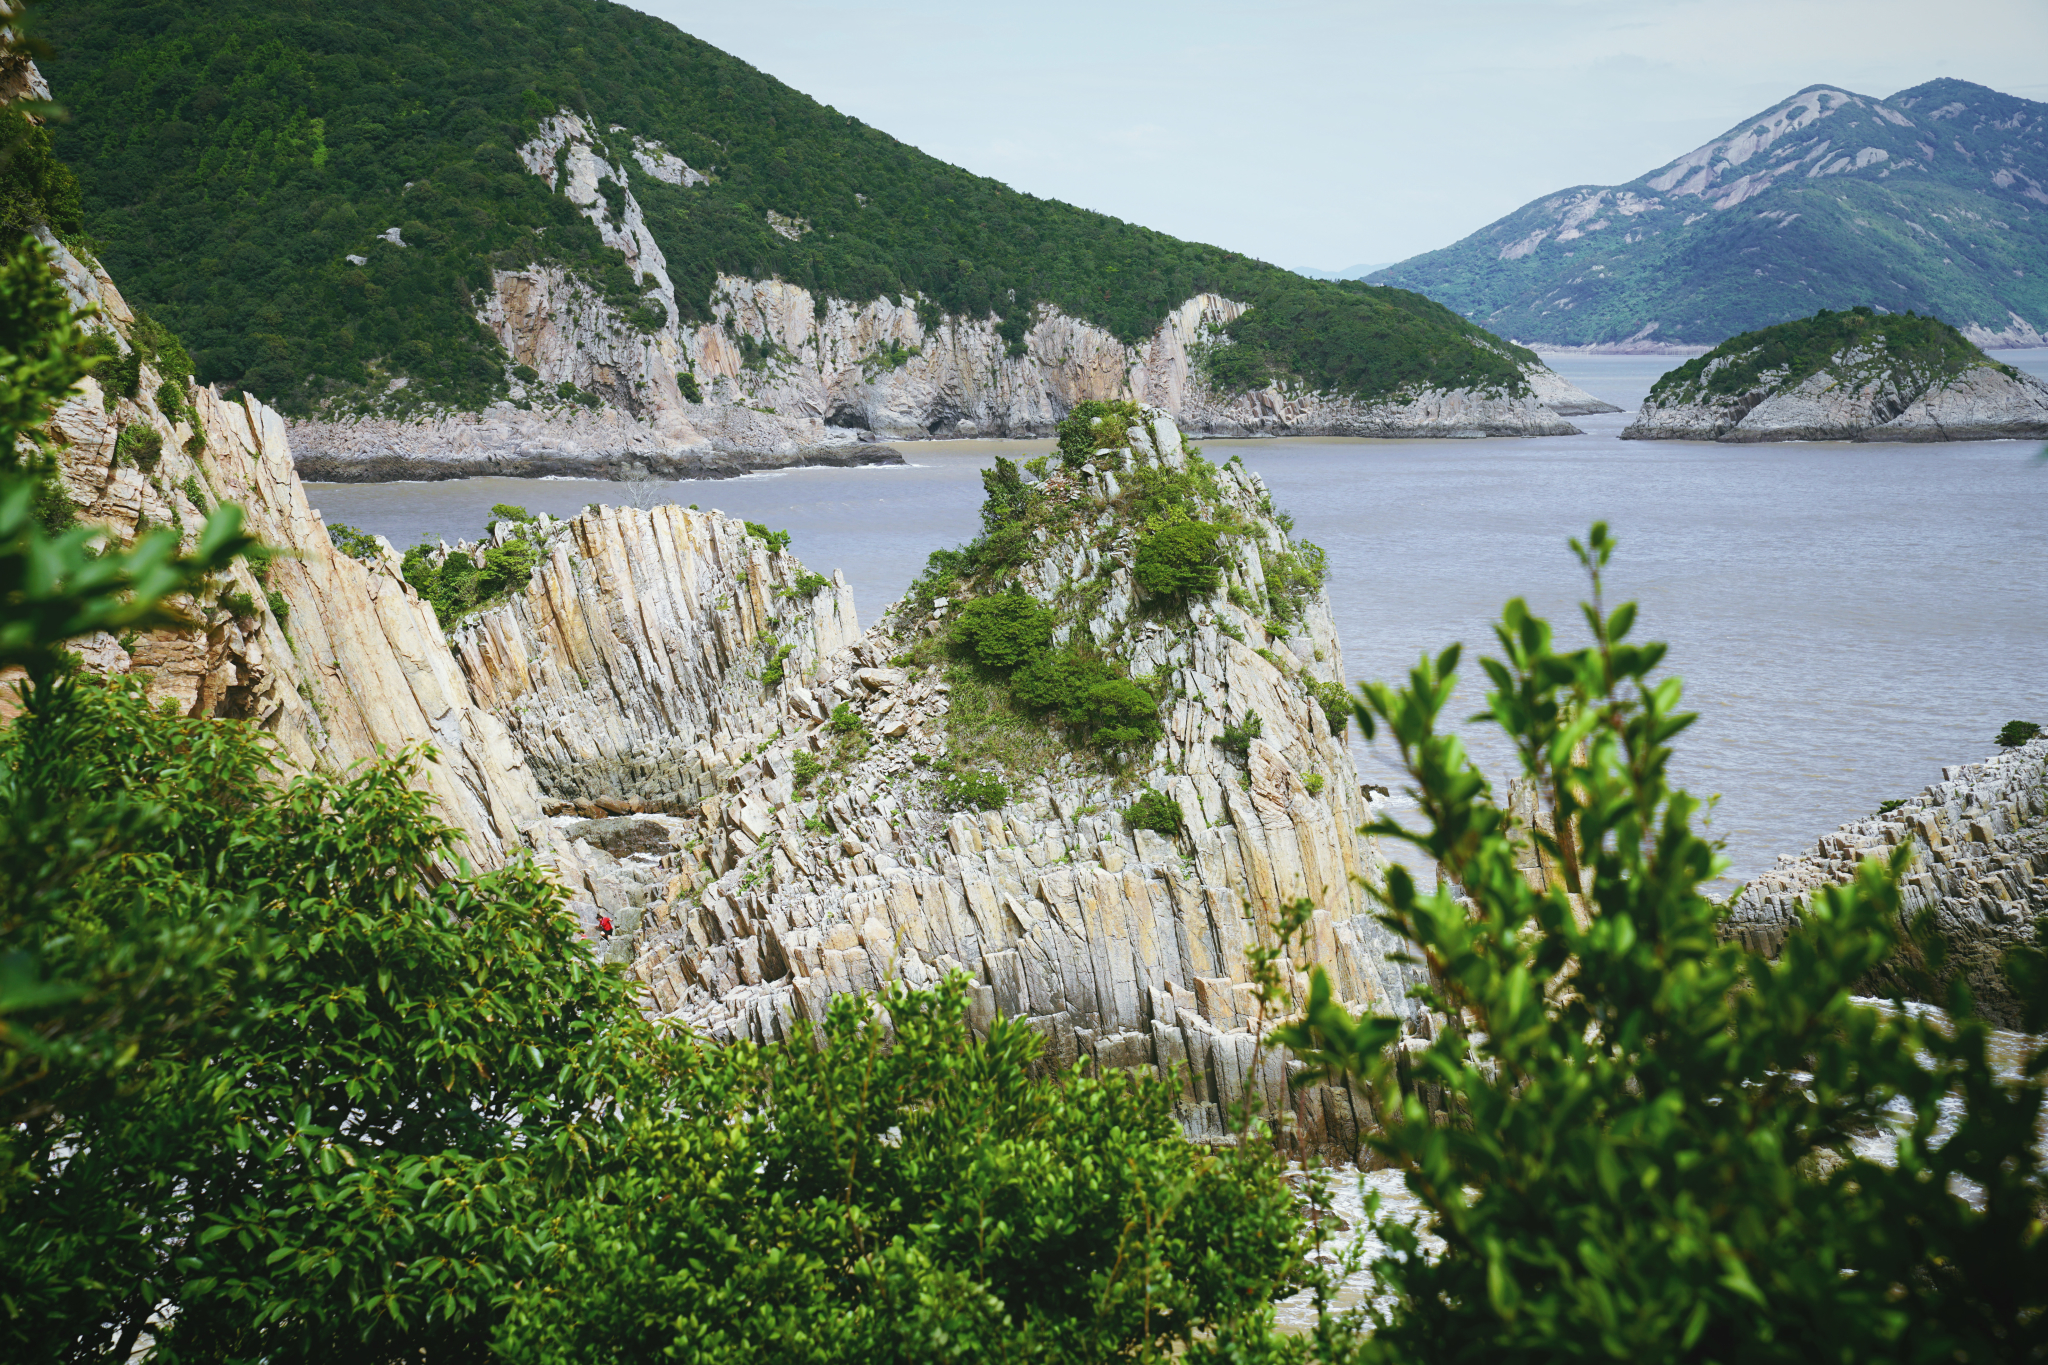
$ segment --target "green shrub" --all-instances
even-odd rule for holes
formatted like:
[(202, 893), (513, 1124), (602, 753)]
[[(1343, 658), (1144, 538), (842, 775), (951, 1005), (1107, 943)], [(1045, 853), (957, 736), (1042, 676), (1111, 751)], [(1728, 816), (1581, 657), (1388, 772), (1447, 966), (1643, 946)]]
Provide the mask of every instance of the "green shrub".
[[(1458, 646), (1419, 664), (1408, 689), (1366, 685), (1359, 717), (1369, 739), (1384, 729), (1418, 794), (1417, 828), (1381, 820), (1368, 833), (1410, 841), (1445, 874), (1433, 889), (1392, 865), (1384, 888), (1385, 924), (1431, 965), (1423, 1000), (1441, 1023), (1426, 1047), (1402, 1046), (1404, 1020), (1349, 1016), (1315, 968), (1303, 1017), (1277, 1035), (1305, 1063), (1302, 1086), (1343, 1073), (1380, 1094), (1381, 1129), (1367, 1139), (1377, 1159), (1403, 1171), (1442, 1249), (1422, 1255), (1417, 1230), (1377, 1220), (1387, 1251), (1373, 1263), (1374, 1335), (1357, 1346), (1360, 1361), (1464, 1360), (1911, 1361), (2039, 1359), (2048, 1348), (2048, 1252), (2039, 1136), (2048, 1051), (2031, 1042), (2019, 1081), (1998, 1078), (1967, 988), (1949, 993), (1947, 1021), (1867, 1008), (1851, 995), (1898, 947), (1905, 846), (1862, 863), (1851, 883), (1819, 889), (1799, 910), (1799, 927), (1775, 962), (1721, 936), (1722, 909), (1701, 891), (1727, 864), (1693, 826), (1700, 803), (1668, 785), (1672, 739), (1689, 725), (1677, 678), (1655, 676), (1665, 647), (1630, 642), (1635, 606), (1604, 607), (1600, 575), (1614, 544), (1601, 524), (1579, 550), (1592, 582), (1589, 647), (1555, 651), (1549, 626), (1513, 600), (1495, 630), (1505, 658), (1484, 663), (1493, 686), (1482, 714), (1504, 728), (1524, 781), (1552, 798), (1559, 878), (1531, 884), (1522, 867), (1527, 842), (1441, 719), (1455, 692)], [(2048, 1023), (2048, 973), (2038, 953), (2015, 962), (2032, 1030)], [(1882, 1140), (1891, 1160), (1867, 1157), (1857, 1134)]]
[(530, 386), (538, 383), (540, 378), (538, 371), (531, 366), (523, 363), (512, 367), (511, 373), (513, 378), (523, 385)]
[(193, 507), (203, 513), (209, 509), (205, 494), (196, 474), (191, 474), (181, 481), (179, 489)]
[(1312, 772), (1301, 775), (1301, 780), (1304, 787), (1311, 796), (1320, 796), (1326, 785), (1326, 780), (1322, 774)]
[(131, 423), (122, 427), (117, 437), (112, 462), (116, 466), (129, 463), (144, 470), (154, 469), (161, 457), (163, 445), (162, 435), (146, 423)]
[(748, 535), (763, 542), (771, 554), (785, 552), (791, 541), (791, 535), (787, 530), (771, 531), (762, 524), (746, 520), (744, 524)]
[(1250, 742), (1263, 736), (1263, 720), (1256, 711), (1248, 711), (1242, 722), (1235, 724), (1226, 724), (1221, 734), (1212, 741), (1240, 762), (1248, 761)]
[(405, 553), (402, 564), (403, 577), (433, 606), (444, 629), (450, 628), (466, 614), (493, 606), (527, 586), (538, 561), (538, 547), (524, 538), (514, 538), (501, 545), (487, 545), (483, 550), (484, 563), (480, 568), (469, 553), (451, 551), (438, 566), (432, 560), (433, 551), (424, 545), (414, 546)]
[(677, 384), (681, 397), (687, 402), (700, 405), (705, 401), (695, 375), (687, 371), (676, 373)]
[(1907, 803), (1907, 799), (1888, 799), (1879, 803), (1876, 814), (1883, 815), (1904, 807)]
[(791, 600), (811, 597), (828, 585), (831, 581), (827, 576), (804, 569), (792, 583), (780, 590), (780, 595)]
[(239, 619), (253, 618), (258, 614), (254, 598), (246, 591), (236, 591), (219, 597), (217, 604), (219, 608), (226, 611), (232, 616)]
[(1070, 650), (1044, 654), (1012, 676), (1012, 695), (1026, 712), (1058, 717), (1074, 742), (1109, 749), (1129, 749), (1153, 742), (1162, 733), (1156, 700), (1147, 691), (1121, 676), (1102, 659)]
[(1147, 785), (1125, 813), (1125, 820), (1128, 827), (1147, 829), (1169, 837), (1177, 836), (1184, 824), (1184, 815), (1181, 807), (1175, 799)]
[(1195, 521), (1172, 524), (1140, 539), (1135, 556), (1134, 578), (1146, 594), (1180, 599), (1213, 594), (1221, 583), (1219, 544), (1222, 528), (1206, 522)]
[(1298, 541), (1279, 553), (1262, 551), (1261, 556), (1269, 609), (1272, 619), (1284, 627), (1298, 621), (1308, 602), (1319, 592), (1327, 574), (1327, 557), (1322, 548), (1306, 541)]
[(993, 534), (1026, 519), (1039, 497), (1038, 492), (1023, 479), (1015, 463), (998, 455), (992, 467), (979, 472), (985, 495), (981, 510), (984, 533)]
[(280, 590), (268, 589), (265, 594), (267, 603), (273, 616), (281, 627), (287, 625), (291, 614), (289, 604)]
[(862, 733), (864, 726), (861, 718), (854, 712), (849, 703), (842, 701), (835, 706), (830, 714), (828, 725), (832, 733), (840, 735), (852, 735)]
[(1322, 709), (1333, 737), (1341, 738), (1347, 733), (1352, 714), (1353, 698), (1342, 682), (1336, 681), (1325, 682), (1304, 676), (1304, 683), (1311, 698)]
[(498, 503), (491, 506), (488, 525), (503, 521), (508, 521), (524, 525), (537, 522), (539, 517), (522, 506), (503, 503)]
[(764, 688), (771, 691), (780, 686), (786, 675), (786, 659), (794, 650), (794, 644), (782, 644), (777, 648), (774, 636), (763, 636), (764, 644), (771, 652), (760, 676)]
[(1049, 647), (1058, 616), (1026, 594), (1014, 593), (980, 598), (970, 602), (961, 610), (954, 627), (954, 637), (985, 667), (1006, 671), (1018, 669), (1041, 657)]
[[(1075, 469), (1095, 461), (1096, 449), (1117, 450), (1130, 444), (1128, 429), (1143, 422), (1143, 414), (1136, 402), (1088, 400), (1076, 405), (1057, 427), (1059, 457), (1066, 468)], [(1121, 457), (1106, 457), (1112, 468), (1121, 466)]]
[(333, 523), (327, 527), (330, 541), (337, 550), (345, 555), (365, 561), (373, 561), (380, 555), (381, 549), (373, 536), (345, 523)]
[(2037, 723), (2014, 720), (2006, 723), (1995, 738), (2000, 747), (2009, 749), (2020, 747), (2042, 734), (2042, 727)]
[(807, 749), (796, 749), (793, 754), (792, 760), (793, 776), (793, 791), (800, 792), (807, 790), (811, 784), (824, 770), (818, 758)]
[(939, 794), (942, 805), (950, 809), (961, 810), (968, 809), (995, 810), (1008, 803), (1010, 796), (1009, 788), (994, 774), (976, 770), (944, 775), (939, 781)]

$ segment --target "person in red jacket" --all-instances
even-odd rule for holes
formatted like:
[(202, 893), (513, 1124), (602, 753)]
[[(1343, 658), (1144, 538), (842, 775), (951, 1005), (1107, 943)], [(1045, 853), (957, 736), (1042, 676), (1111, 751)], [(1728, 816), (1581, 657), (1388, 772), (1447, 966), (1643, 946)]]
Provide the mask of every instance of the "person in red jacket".
[(600, 916), (597, 922), (597, 926), (601, 936), (607, 942), (611, 940), (613, 929), (612, 920), (607, 916)]

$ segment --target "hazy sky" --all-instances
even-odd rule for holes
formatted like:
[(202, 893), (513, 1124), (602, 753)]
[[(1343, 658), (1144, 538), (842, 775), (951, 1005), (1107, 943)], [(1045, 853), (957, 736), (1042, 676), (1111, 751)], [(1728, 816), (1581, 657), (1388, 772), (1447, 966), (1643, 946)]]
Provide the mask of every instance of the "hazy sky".
[(640, 7), (934, 156), (1018, 188), (1287, 265), (1332, 268), (1400, 259), (1451, 242), (1551, 189), (1633, 179), (1809, 84), (1828, 83), (1877, 97), (1943, 75), (2048, 102), (2048, 4), (2040, 0), (1449, 0), (1360, 3), (1076, 0), (976, 5), (910, 0), (635, 0)]

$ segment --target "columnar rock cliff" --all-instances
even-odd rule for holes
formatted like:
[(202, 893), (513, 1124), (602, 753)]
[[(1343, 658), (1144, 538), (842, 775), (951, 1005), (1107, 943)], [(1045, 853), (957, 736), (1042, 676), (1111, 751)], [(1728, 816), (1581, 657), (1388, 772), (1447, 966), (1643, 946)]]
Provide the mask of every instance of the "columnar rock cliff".
[(771, 550), (737, 520), (667, 505), (649, 511), (607, 508), (585, 513), (553, 534), (532, 583), (512, 603), (460, 625), (451, 640), (477, 706), (502, 720), (546, 793), (557, 805), (613, 797), (665, 811), (692, 806), (718, 790), (717, 773), (738, 766), (728, 755), (760, 743), (773, 710), (762, 674), (809, 675), (859, 637), (852, 598), (842, 576), (810, 576), (792, 554)]
[[(457, 652), (477, 700), (503, 717), (581, 852), (608, 839), (621, 857), (591, 888), (633, 938), (621, 943), (655, 1010), (714, 1037), (776, 1041), (842, 993), (964, 969), (974, 977), (978, 1010), (1030, 1019), (1055, 1061), (1183, 1069), (1183, 1116), (1193, 1133), (1221, 1133), (1223, 1109), (1248, 1085), (1295, 1118), (1304, 1143), (1355, 1154), (1365, 1103), (1340, 1089), (1287, 1094), (1285, 1060), (1257, 1048), (1245, 957), (1285, 903), (1305, 895), (1318, 907), (1297, 967), (1322, 962), (1353, 1006), (1406, 1012), (1406, 980), (1360, 886), (1380, 874), (1376, 850), (1354, 832), (1368, 814), (1350, 757), (1308, 684), (1342, 681), (1341, 655), (1326, 598), (1315, 591), (1289, 637), (1268, 636), (1259, 614), (1233, 603), (1266, 600), (1262, 555), (1290, 548), (1258, 477), (1234, 465), (1217, 473), (1217, 488), (1249, 529), (1222, 588), (1178, 618), (1143, 611), (1130, 569), (1135, 537), (1115, 474), (1053, 472), (1043, 490), (1077, 510), (1079, 530), (1036, 547), (1016, 586), (1047, 603), (1094, 584), (1083, 631), (1165, 692), (1163, 737), (1119, 779), (1049, 739), (999, 810), (960, 808), (937, 776), (960, 739), (947, 667), (917, 649), (949, 623), (946, 603), (925, 617), (903, 603), (858, 638), (843, 585), (794, 592), (787, 569), (713, 517), (670, 510), (588, 513), (557, 539), (525, 595), (457, 632)], [(1142, 781), (1177, 799), (1186, 825), (1173, 837), (1129, 827), (1122, 814)], [(1179, 430), (1157, 409), (1127, 458), (1173, 468), (1186, 459)], [(1264, 728), (1235, 758), (1214, 741), (1256, 713)], [(640, 820), (568, 820), (654, 810)]]
[[(2048, 737), (1973, 764), (1944, 768), (1941, 780), (1892, 810), (1842, 826), (1800, 857), (1782, 856), (1777, 866), (1749, 882), (1737, 899), (1725, 930), (1755, 950), (1775, 956), (1799, 921), (1802, 905), (1817, 887), (1848, 882), (1862, 858), (1883, 857), (1899, 844), (1911, 844), (1914, 860), (1903, 884), (1902, 916), (1908, 923), (1930, 910), (1934, 930), (1947, 946), (1951, 971), (1962, 974), (1987, 1017), (2010, 1028), (2019, 1026), (2019, 1008), (1996, 965), (2003, 954), (2033, 937), (2038, 922), (2048, 914)], [(1911, 983), (1903, 978), (1870, 983), (1873, 991)]]
[[(211, 510), (226, 501), (243, 507), (251, 533), (282, 551), (260, 579), (245, 562), (235, 565), (206, 599), (175, 603), (203, 625), (184, 632), (158, 631), (122, 641), (104, 633), (74, 646), (95, 672), (142, 674), (151, 694), (174, 702), (188, 714), (243, 718), (273, 733), (289, 766), (339, 771), (380, 751), (428, 741), (439, 753), (424, 775), (446, 818), (469, 836), (463, 852), (487, 867), (522, 848), (559, 852), (562, 843), (544, 817), (525, 757), (491, 713), (475, 706), (432, 612), (401, 580), (395, 554), (365, 564), (335, 551), (296, 474), (282, 420), (259, 402), (227, 400), (207, 389), (192, 390), (192, 408), (163, 398), (186, 381), (140, 362), (132, 397), (89, 377), (54, 416), (47, 430), (62, 447), (61, 476), (82, 524), (102, 526), (124, 544), (148, 527), (175, 526), (191, 543)], [(108, 275), (44, 237), (76, 305), (97, 310), (87, 328), (113, 338), (123, 360), (132, 354), (133, 315)]]
[[(632, 316), (559, 265), (497, 271), (478, 315), (504, 346), (516, 378), (511, 405), (425, 423), (313, 422), (294, 425), (292, 438), (308, 478), (456, 477), (469, 472), (627, 474), (635, 463), (660, 473), (685, 472), (701, 457), (817, 456), (866, 434), (888, 439), (1046, 434), (1078, 401), (1125, 398), (1161, 406), (1189, 430), (1213, 435), (1529, 436), (1573, 433), (1561, 414), (1613, 410), (1536, 363), (1527, 368), (1528, 395), (1420, 389), (1373, 402), (1275, 385), (1248, 393), (1219, 393), (1202, 380), (1199, 356), (1245, 305), (1212, 293), (1190, 297), (1136, 346), (1043, 304), (1017, 343), (1004, 339), (994, 318), (941, 317), (920, 297), (885, 298), (857, 305), (777, 280), (719, 276), (709, 323), (682, 326), (668, 269), (631, 187), (636, 176), (653, 176), (686, 191), (704, 178), (656, 144), (635, 137), (630, 155), (618, 154), (623, 128), (605, 136), (565, 109), (519, 152), (524, 165), (577, 207), (623, 257), (645, 294)], [(564, 385), (611, 410), (594, 422), (562, 393)], [(800, 239), (809, 226), (785, 219), (773, 230)]]

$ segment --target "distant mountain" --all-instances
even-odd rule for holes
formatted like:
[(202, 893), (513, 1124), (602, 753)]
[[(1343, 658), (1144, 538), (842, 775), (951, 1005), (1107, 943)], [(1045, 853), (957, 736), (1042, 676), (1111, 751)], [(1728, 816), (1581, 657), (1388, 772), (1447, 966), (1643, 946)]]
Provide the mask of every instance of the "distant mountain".
[(1322, 280), (1350, 280), (1363, 279), (1396, 263), (1390, 262), (1378, 262), (1353, 265), (1332, 271), (1308, 267), (1295, 267), (1294, 273), (1308, 278)]
[(1422, 292), (1495, 332), (1528, 343), (1587, 344), (1642, 340), (1702, 345), (1816, 311), (1866, 305), (1892, 312), (1918, 311), (1951, 322), (1979, 345), (2038, 345), (2048, 326), (2048, 105), (1944, 78), (1879, 99), (1823, 85), (1809, 87), (1714, 140), (1623, 186), (1576, 186), (1535, 201), (1449, 247), (1401, 262), (1371, 278)]

